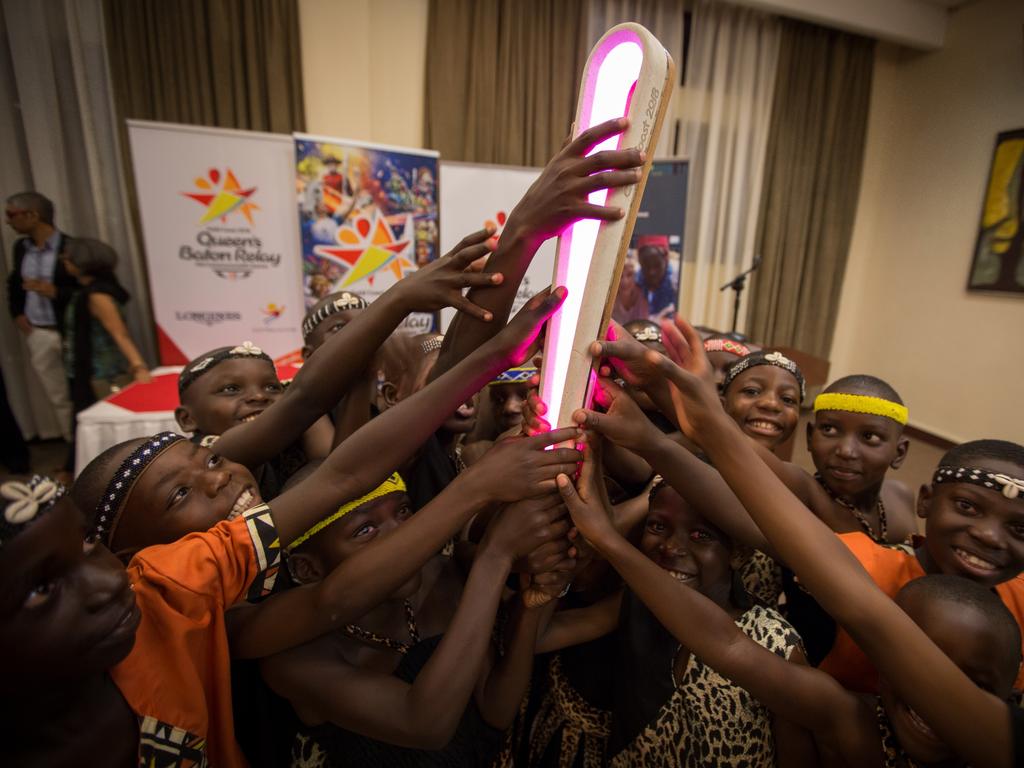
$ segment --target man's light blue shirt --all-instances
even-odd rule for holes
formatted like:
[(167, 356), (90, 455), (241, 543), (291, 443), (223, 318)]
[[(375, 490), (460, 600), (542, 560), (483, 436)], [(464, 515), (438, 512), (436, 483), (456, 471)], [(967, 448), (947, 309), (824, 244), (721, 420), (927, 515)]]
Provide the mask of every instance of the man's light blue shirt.
[[(53, 283), (57, 260), (57, 245), (61, 237), (60, 232), (55, 230), (40, 248), (30, 237), (25, 250), (21, 267), (21, 275), (24, 280), (42, 280)], [(57, 326), (58, 324), (52, 300), (32, 290), (26, 292), (25, 314), (30, 323), (35, 326)]]

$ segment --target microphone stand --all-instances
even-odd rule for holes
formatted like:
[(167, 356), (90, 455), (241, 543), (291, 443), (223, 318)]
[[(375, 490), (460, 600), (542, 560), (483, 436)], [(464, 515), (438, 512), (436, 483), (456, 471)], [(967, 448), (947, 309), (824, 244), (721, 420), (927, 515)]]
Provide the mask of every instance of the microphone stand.
[(754, 259), (751, 267), (738, 275), (720, 288), (720, 292), (730, 288), (735, 291), (734, 300), (734, 307), (732, 325), (730, 335), (737, 336), (736, 330), (738, 322), (738, 317), (742, 293), (744, 289), (748, 275), (758, 269), (762, 261), (761, 256), (757, 255)]

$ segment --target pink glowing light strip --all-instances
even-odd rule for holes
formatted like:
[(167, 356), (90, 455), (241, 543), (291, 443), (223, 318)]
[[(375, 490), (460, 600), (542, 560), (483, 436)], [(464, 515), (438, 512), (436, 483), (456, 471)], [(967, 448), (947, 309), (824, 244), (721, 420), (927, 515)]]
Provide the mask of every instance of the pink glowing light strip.
[[(601, 222), (587, 218), (576, 223), (561, 236), (557, 258), (556, 284), (566, 286), (568, 294), (560, 310), (552, 319), (545, 350), (545, 373), (542, 385), (542, 398), (549, 406), (548, 419), (553, 428), (558, 426), (564, 386), (594, 250)], [(581, 132), (604, 121), (628, 114), (631, 97), (643, 63), (643, 50), (636, 35), (627, 29), (604, 40), (588, 72), (577, 130)], [(621, 137), (620, 133), (595, 146), (588, 155), (605, 150), (618, 148)], [(590, 194), (588, 198), (591, 204), (605, 205), (609, 190), (601, 189)], [(587, 391), (593, 393), (592, 385)]]

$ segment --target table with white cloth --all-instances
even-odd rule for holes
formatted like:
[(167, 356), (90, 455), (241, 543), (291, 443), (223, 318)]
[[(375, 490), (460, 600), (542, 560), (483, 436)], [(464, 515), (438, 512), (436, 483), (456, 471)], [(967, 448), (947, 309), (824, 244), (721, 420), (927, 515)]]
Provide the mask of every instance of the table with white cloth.
[[(75, 464), (76, 475), (94, 458), (111, 446), (130, 439), (148, 436), (163, 431), (180, 431), (173, 413), (179, 404), (177, 382), (182, 366), (166, 366), (151, 371), (152, 381), (145, 383), (132, 383), (79, 413), (77, 418)], [(277, 372), (282, 380), (290, 379), (297, 369), (289, 365), (280, 365)]]

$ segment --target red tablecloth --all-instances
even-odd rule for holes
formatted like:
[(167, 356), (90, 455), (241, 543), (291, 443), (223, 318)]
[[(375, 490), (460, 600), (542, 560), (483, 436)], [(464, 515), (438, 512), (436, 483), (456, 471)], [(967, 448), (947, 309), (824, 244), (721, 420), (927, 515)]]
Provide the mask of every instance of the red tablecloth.
[[(161, 411), (173, 411), (179, 404), (177, 384), (180, 367), (172, 370), (159, 369), (155, 371), (151, 382), (144, 384), (134, 383), (107, 398), (106, 402), (123, 409), (137, 413), (151, 413)], [(283, 381), (292, 379), (299, 368), (289, 365), (277, 366), (279, 378)], [(158, 371), (169, 371), (164, 373)]]
[[(76, 431), (76, 473), (107, 448), (129, 439), (151, 435), (163, 431), (179, 431), (173, 412), (178, 405), (177, 380), (181, 367), (156, 368), (152, 373), (152, 381), (144, 384), (134, 383), (92, 406), (79, 414)], [(282, 381), (292, 379), (298, 370), (298, 366), (278, 365), (278, 374)]]

